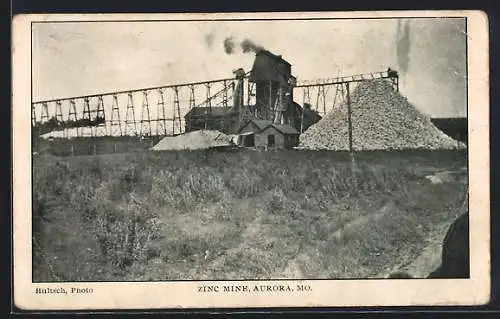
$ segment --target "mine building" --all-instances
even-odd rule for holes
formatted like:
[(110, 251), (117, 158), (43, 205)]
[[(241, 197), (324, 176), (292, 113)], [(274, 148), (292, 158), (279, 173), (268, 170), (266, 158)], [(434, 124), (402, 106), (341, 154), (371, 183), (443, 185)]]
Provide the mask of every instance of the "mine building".
[[(266, 121), (275, 124), (274, 128), (281, 127), (281, 132), (285, 131), (284, 126), (288, 126), (287, 132), (302, 132), (321, 119), (318, 113), (309, 108), (306, 110), (293, 100), (293, 90), (296, 84), (296, 79), (292, 74), (290, 64), (280, 56), (266, 50), (262, 50), (257, 53), (251, 70), (247, 79), (254, 87), (254, 91), (246, 94), (255, 96), (255, 102), (251, 105), (245, 105), (244, 97), (245, 81), (247, 75), (242, 68), (235, 71), (235, 80), (233, 88), (233, 105), (225, 107), (196, 107), (190, 110), (185, 116), (186, 132), (203, 129), (218, 130), (226, 134), (237, 134), (243, 126), (248, 124), (250, 120)], [(294, 144), (290, 142), (282, 145)]]
[(238, 137), (238, 145), (246, 147), (253, 147), (263, 149), (286, 149), (294, 147), (299, 144), (299, 132), (294, 128), (288, 125), (278, 124), (268, 120), (251, 119), (244, 123), (238, 131), (237, 133)]
[(265, 49), (257, 53), (250, 75), (249, 81), (255, 84), (256, 103), (254, 111), (254, 116), (259, 119), (270, 120), (276, 123), (281, 124), (293, 125), (294, 109), (290, 106), (293, 99), (293, 93), (294, 79), (291, 73), (291, 65), (280, 56), (275, 55)]
[(437, 118), (433, 117), (431, 120), (433, 124), (447, 135), (456, 140), (464, 143), (468, 145), (468, 125), (466, 117), (444, 118)]
[(228, 132), (232, 129), (228, 120), (231, 116), (230, 109), (229, 107), (194, 107), (185, 114), (186, 124), (186, 132), (192, 131), (201, 130), (207, 129), (218, 130), (222, 132)]

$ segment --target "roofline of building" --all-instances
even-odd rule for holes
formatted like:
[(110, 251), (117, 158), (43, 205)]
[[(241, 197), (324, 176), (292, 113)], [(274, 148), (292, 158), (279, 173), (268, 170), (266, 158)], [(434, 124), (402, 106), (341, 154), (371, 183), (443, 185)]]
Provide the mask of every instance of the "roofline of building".
[[(280, 127), (275, 126), (280, 124), (272, 123), (272, 122), (262, 128), (258, 128), (260, 129), (256, 132), (253, 133), (259, 133), (271, 126), (280, 132), (280, 133), (288, 135), (295, 134), (300, 135), (300, 133), (294, 129), (296, 132), (292, 133), (287, 132), (283, 132)], [(254, 122), (255, 119), (251, 119), (238, 129), (237, 134), (240, 134), (241, 130), (249, 124), (249, 123)], [(259, 126), (257, 125), (256, 125), (257, 127)], [(293, 129), (294, 128), (290, 127), (291, 128)]]
[(292, 65), (287, 61), (283, 59), (281, 55), (277, 55), (265, 49), (261, 49), (256, 55), (263, 53), (275, 59), (285, 63), (290, 66)]

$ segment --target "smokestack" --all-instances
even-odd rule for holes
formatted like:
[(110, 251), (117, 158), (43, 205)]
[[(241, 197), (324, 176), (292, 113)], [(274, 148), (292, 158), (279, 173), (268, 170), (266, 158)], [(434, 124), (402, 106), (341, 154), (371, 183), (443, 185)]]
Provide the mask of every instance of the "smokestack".
[(239, 69), (233, 72), (236, 76), (236, 83), (234, 88), (233, 97), (233, 107), (230, 111), (238, 114), (238, 127), (241, 125), (243, 104), (244, 93), (243, 90), (243, 83), (245, 75), (244, 69), (240, 68)]

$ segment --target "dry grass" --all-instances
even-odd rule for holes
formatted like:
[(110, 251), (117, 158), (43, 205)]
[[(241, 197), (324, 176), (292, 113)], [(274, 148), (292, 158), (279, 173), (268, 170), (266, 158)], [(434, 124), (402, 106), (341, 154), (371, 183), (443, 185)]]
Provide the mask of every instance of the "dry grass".
[(279, 152), (240, 151), (231, 153), (211, 151), (140, 153), (78, 157), (53, 160), (36, 159), (34, 163), (34, 281), (91, 281), (216, 279), (273, 278), (367, 278), (415, 257), (425, 244), (425, 238), (436, 225), (448, 222), (456, 216), (468, 186), (457, 180), (433, 186), (424, 176), (437, 169), (454, 169), (466, 165), (465, 153), (449, 152), (364, 153), (357, 155), (356, 175), (352, 175), (350, 159), (346, 153), (285, 151)]

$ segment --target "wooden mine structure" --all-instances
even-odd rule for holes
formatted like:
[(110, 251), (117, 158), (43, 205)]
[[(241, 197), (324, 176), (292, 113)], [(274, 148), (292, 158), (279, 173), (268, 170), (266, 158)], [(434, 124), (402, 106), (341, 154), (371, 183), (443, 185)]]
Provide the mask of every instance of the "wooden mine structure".
[[(291, 64), (280, 57), (266, 50), (261, 50), (256, 55), (251, 71), (247, 75), (242, 68), (234, 71), (235, 77), (233, 84), (233, 94), (232, 105), (213, 108), (211, 105), (192, 109), (185, 115), (186, 131), (191, 131), (201, 129), (216, 129), (228, 134), (235, 134), (241, 126), (252, 119), (272, 121), (277, 124), (300, 128), (301, 107), (293, 101), (293, 91), (296, 81), (291, 72)], [(313, 122), (317, 122), (320, 118), (315, 118)], [(247, 83), (245, 92), (245, 78)], [(307, 117), (311, 117), (309, 112)], [(245, 94), (247, 98), (245, 102)]]
[[(139, 89), (33, 102), (32, 107), (32, 128), (35, 136), (58, 132), (62, 137), (99, 136), (132, 136), (141, 137), (175, 135), (190, 131), (202, 129), (216, 129), (226, 133), (233, 134), (251, 119), (262, 120), (294, 128), (300, 133), (316, 122), (338, 104), (346, 101), (349, 89), (361, 81), (376, 79), (388, 79), (398, 89), (398, 74), (395, 70), (350, 76), (299, 82), (292, 74), (291, 64), (281, 57), (266, 50), (262, 50), (257, 53), (251, 70), (247, 72), (240, 68), (234, 71), (234, 77), (216, 80)], [(302, 92), (302, 107), (293, 98)]]

